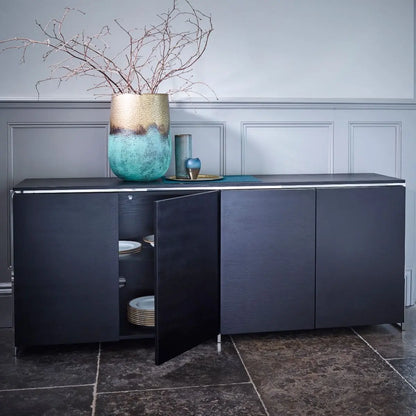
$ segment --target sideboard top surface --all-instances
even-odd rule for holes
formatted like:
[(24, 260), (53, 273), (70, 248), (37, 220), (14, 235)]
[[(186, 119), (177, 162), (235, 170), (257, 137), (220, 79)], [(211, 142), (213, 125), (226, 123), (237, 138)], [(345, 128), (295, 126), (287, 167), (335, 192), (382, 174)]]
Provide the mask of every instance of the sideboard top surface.
[(27, 178), (13, 187), (14, 192), (36, 192), (71, 191), (75, 192), (100, 191), (104, 192), (143, 191), (185, 191), (221, 189), (274, 188), (311, 187), (350, 186), (404, 185), (406, 180), (372, 173), (340, 173), (336, 174), (301, 174), (281, 175), (225, 176), (223, 180), (209, 181), (190, 181), (186, 182), (172, 181), (163, 178), (150, 182), (128, 182), (115, 177), (85, 178)]

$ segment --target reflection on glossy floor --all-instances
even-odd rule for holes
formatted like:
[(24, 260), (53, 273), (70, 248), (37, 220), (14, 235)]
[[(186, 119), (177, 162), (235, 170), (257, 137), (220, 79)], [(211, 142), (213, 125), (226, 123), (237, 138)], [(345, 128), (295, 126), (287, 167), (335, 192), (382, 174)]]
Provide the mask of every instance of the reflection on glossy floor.
[(153, 365), (154, 348), (150, 341), (137, 341), (29, 349), (17, 359), (13, 357), (12, 330), (0, 329), (0, 415), (108, 415), (249, 416), (266, 415), (274, 416), (295, 415), (372, 415), (399, 416), (416, 415), (416, 307), (407, 309), (407, 329), (403, 332), (395, 326), (385, 325), (367, 327), (223, 337), (222, 353), (217, 353), (214, 339), (160, 366)]

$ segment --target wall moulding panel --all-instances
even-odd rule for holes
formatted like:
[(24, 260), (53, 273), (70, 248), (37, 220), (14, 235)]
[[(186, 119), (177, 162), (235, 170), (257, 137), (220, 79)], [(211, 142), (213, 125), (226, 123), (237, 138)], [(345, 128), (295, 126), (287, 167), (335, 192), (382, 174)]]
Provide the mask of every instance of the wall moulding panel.
[[(201, 158), (205, 173), (220, 174), (249, 174), (361, 172), (372, 172), (402, 177), (406, 180), (406, 269), (415, 275), (416, 255), (416, 103), (384, 102), (373, 103), (355, 102), (294, 102), (290, 103), (261, 101), (193, 102), (171, 102), (171, 134), (192, 133), (194, 155)], [(23, 177), (44, 176), (108, 176), (107, 139), (110, 103), (97, 101), (67, 102), (2, 101), (0, 105), (0, 282), (2, 286), (2, 299), (10, 296), (11, 285), (9, 229), (10, 220), (9, 189)], [(174, 172), (173, 160), (169, 171)]]
[(242, 141), (241, 170), (242, 174), (252, 174), (256, 173), (269, 174), (314, 173), (333, 173), (334, 169), (333, 146), (334, 139), (332, 122), (281, 122), (277, 123), (267, 122), (242, 122)]
[(349, 122), (349, 172), (356, 173), (372, 168), (373, 170), (386, 175), (400, 177), (402, 176), (402, 122)]
[(8, 167), (8, 182), (11, 186), (29, 176), (36, 177), (54, 176), (58, 177), (74, 175), (81, 176), (109, 176), (111, 172), (106, 158), (108, 150), (106, 137), (108, 132), (108, 124), (70, 122), (66, 123), (58, 122), (28, 123), (8, 123)]

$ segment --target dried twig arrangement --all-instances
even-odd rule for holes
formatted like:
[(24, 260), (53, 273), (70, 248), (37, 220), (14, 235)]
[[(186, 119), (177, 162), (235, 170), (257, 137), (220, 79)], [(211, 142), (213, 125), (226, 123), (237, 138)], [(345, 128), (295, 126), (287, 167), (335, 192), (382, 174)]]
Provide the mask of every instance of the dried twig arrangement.
[[(43, 54), (43, 61), (50, 60), (52, 56), (59, 59), (50, 66), (50, 77), (37, 81), (36, 86), (39, 95), (39, 86), (42, 82), (56, 80), (60, 83), (79, 76), (95, 77), (96, 82), (90, 90), (110, 89), (111, 93), (157, 93), (166, 81), (173, 79), (178, 80), (178, 87), (163, 92), (173, 94), (178, 92), (193, 93), (194, 85), (203, 83), (193, 81), (192, 68), (205, 52), (213, 27), (211, 17), (194, 8), (188, 0), (183, 0), (187, 10), (181, 10), (178, 5), (179, 0), (174, 0), (172, 8), (165, 13), (158, 15), (159, 23), (141, 29), (128, 29), (117, 19), (113, 20), (115, 28), (123, 33), (127, 39), (126, 46), (116, 53), (112, 51), (107, 40), (111, 34), (110, 26), (106, 25), (96, 34), (88, 35), (84, 31), (68, 38), (65, 30), (68, 16), (75, 12), (85, 15), (85, 13), (74, 9), (66, 8), (62, 17), (52, 19), (45, 25), (35, 21), (38, 28), (46, 38), (39, 40), (22, 37), (16, 37), (0, 41), (5, 47), (1, 50), (16, 49), (22, 51), (21, 61), (24, 62), (29, 48), (36, 46), (42, 46), (48, 50)], [(186, 26), (184, 30), (175, 30), (174, 25), (179, 25), (182, 29)]]

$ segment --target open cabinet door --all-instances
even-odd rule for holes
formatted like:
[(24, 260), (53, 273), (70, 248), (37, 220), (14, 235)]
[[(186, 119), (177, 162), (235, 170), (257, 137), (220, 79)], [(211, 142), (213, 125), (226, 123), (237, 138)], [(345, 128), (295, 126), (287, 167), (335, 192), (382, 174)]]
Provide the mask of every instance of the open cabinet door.
[(214, 191), (156, 201), (155, 234), (156, 274), (155, 301), (156, 347), (155, 364), (160, 364), (186, 351), (219, 333), (219, 200), (219, 192)]

